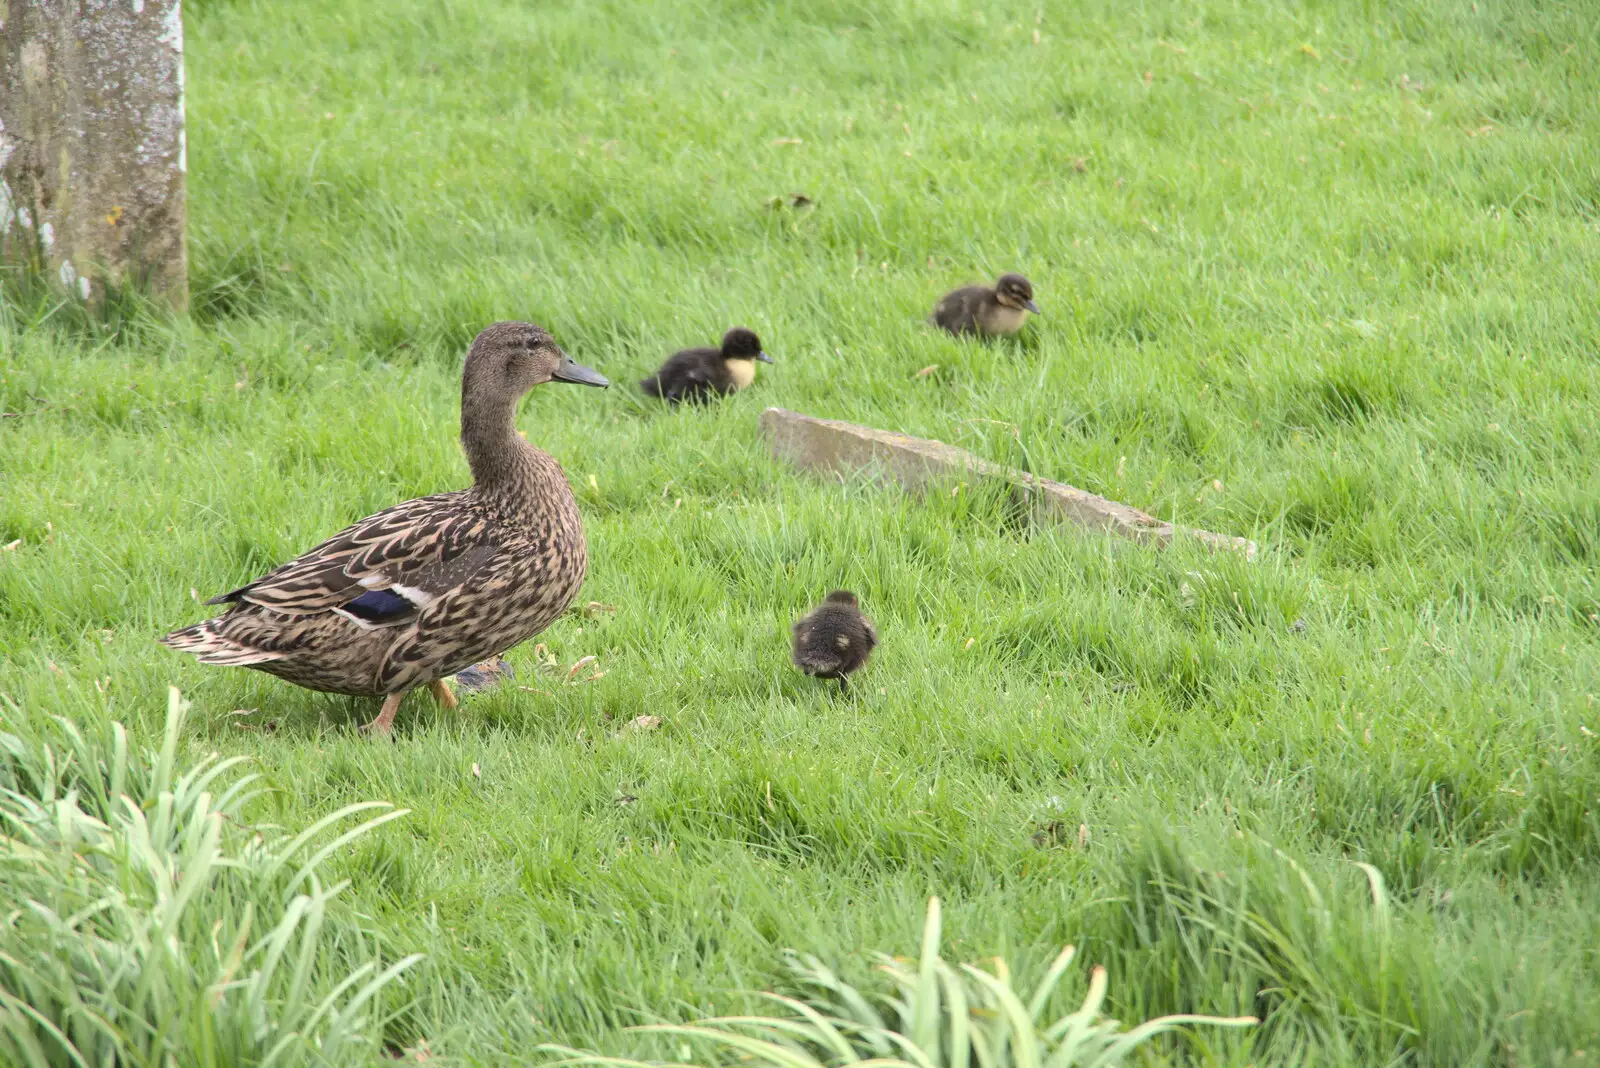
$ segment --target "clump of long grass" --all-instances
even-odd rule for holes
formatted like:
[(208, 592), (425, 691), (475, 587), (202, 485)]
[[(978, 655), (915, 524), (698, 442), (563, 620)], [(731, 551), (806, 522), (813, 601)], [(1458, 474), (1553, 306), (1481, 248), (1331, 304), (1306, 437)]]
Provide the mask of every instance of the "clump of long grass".
[[(180, 769), (177, 749), (187, 706), (173, 689), (160, 751), (132, 753), (121, 723), (86, 733), (64, 719), (47, 741), (0, 733), (0, 1061), (38, 1068), (59, 1066), (282, 1065), (346, 1058), (377, 1042), (384, 1022), (379, 993), (420, 958), (412, 955), (385, 965), (374, 939), (333, 903), (345, 884), (323, 885), (316, 869), (335, 849), (405, 812), (376, 801), (346, 806), (293, 836), (244, 821), (242, 807), (257, 794), (256, 776), (236, 774), (242, 759), (207, 759)], [(325, 841), (326, 833), (352, 816), (385, 809)]]
[[(1256, 1018), (1174, 1015), (1148, 1020), (1128, 1030), (1101, 1012), (1109, 985), (1104, 967), (1093, 968), (1085, 997), (1075, 1011), (1050, 1021), (1043, 1018), (1048, 1002), (1075, 958), (1074, 946), (1065, 946), (1031, 994), (1016, 989), (1006, 961), (996, 957), (992, 973), (967, 964), (953, 966), (940, 957), (941, 908), (936, 896), (929, 903), (919, 962), (878, 954), (878, 966), (893, 982), (894, 993), (866, 993), (842, 979), (813, 956), (788, 952), (786, 963), (803, 992), (797, 998), (767, 992), (760, 996), (788, 1010), (787, 1015), (715, 1017), (690, 1025), (656, 1024), (634, 1029), (687, 1039), (701, 1039), (736, 1053), (741, 1064), (779, 1068), (840, 1068), (863, 1065), (886, 1068), (1068, 1068), (1114, 1065), (1155, 1036), (1190, 1023), (1234, 1027), (1256, 1024)], [(562, 1057), (558, 1064), (646, 1068), (646, 1062), (615, 1058), (553, 1045), (541, 1047)]]

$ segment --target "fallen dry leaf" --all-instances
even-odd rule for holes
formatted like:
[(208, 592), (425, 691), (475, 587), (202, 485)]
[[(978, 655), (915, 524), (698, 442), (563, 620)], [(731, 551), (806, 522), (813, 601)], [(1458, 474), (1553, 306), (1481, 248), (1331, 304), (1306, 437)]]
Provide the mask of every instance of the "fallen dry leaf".
[(22, 545), (22, 539), (19, 538), (3, 546), (4, 551), (13, 551)]
[(975, 637), (969, 637), (963, 647), (965, 649), (970, 649), (974, 645), (976, 640)]
[(799, 145), (804, 143), (802, 139), (796, 138), (777, 138), (772, 141), (772, 145)]
[(471, 773), (474, 778), (481, 778), (481, 771), (478, 763), (474, 762), (471, 766)]
[(643, 731), (654, 730), (658, 728), (662, 721), (659, 716), (649, 715), (641, 715), (630, 721), (628, 727), (635, 730)]
[(938, 370), (940, 365), (936, 364), (931, 364), (921, 369), (915, 373), (914, 377), (919, 378), (923, 378), (928, 376)]
[(567, 673), (569, 680), (580, 670), (587, 665), (597, 662), (597, 656), (591, 654), (583, 657), (573, 664)]

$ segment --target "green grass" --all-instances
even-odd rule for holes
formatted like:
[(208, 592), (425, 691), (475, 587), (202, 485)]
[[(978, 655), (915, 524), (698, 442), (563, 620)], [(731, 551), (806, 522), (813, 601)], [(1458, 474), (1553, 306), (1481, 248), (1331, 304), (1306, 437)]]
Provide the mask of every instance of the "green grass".
[[(524, 1063), (543, 1042), (675, 1057), (624, 1026), (755, 1006), (736, 992), (783, 982), (780, 948), (796, 946), (861, 981), (873, 951), (914, 953), (928, 894), (943, 898), (946, 958), (1006, 954), (1030, 990), (1065, 942), (1109, 970), (1109, 1011), (1126, 1020), (1185, 1012), (1263, 1016), (1261, 1027), (1162, 1040), (1158, 1055), (1212, 1064), (1590, 1064), (1600, 1057), (1600, 269), (1600, 26), (1585, 5), (1506, 0), (953, 4), (930, 0), (393, 3), (193, 1), (187, 25), (192, 314), (176, 321), (136, 310), (113, 332), (13, 288), (0, 318), (0, 546), (0, 652), (0, 713), (10, 722), (125, 720), (153, 748), (169, 683), (193, 701), (185, 747), (250, 757), (276, 791), (256, 817), (299, 828), (352, 802), (383, 799), (413, 810), (328, 860), (391, 953), (429, 955), (390, 988), (415, 1002), (387, 1028), (396, 1049), (426, 1041), (438, 1064)], [(444, 712), (413, 696), (390, 748), (357, 736), (371, 706), (193, 662), (154, 645), (159, 632), (203, 616), (198, 605), (383, 505), (467, 482), (455, 435), (461, 353), (476, 330), (501, 317), (539, 321), (613, 390), (537, 389), (519, 424), (566, 466), (586, 518), (592, 565), (581, 599), (616, 605), (614, 615), (563, 618), (541, 637), (563, 670), (540, 674), (532, 644), (511, 654), (521, 683)], [(1259, 539), (1257, 564), (1016, 527), (982, 495), (910, 501), (870, 485), (807, 482), (767, 456), (755, 428), (767, 404), (938, 438), (1196, 526)], [(736, 321), (755, 328), (778, 361), (749, 393), (707, 412), (647, 407), (631, 384), (674, 347), (711, 340)], [(885, 642), (846, 700), (788, 666), (788, 621), (838, 584), (857, 590)], [(936, 337), (919, 322), (945, 288), (1010, 269), (1030, 275), (1046, 315), (1015, 341), (986, 346)], [(606, 674), (567, 686), (564, 667), (588, 654)], [(1068, 975), (1056, 1016), (1083, 1000), (1087, 970)], [(765, 206), (797, 191), (814, 209)]]

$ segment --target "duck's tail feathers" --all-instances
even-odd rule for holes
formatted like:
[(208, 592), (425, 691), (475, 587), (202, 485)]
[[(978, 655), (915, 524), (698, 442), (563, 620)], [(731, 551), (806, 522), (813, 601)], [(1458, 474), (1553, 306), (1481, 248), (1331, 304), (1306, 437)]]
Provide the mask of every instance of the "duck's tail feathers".
[(220, 619), (214, 618), (169, 633), (157, 640), (176, 650), (194, 654), (202, 663), (226, 666), (248, 666), (282, 659), (285, 654), (281, 651), (262, 650), (248, 646), (220, 634), (217, 625)]
[(653, 375), (640, 381), (639, 386), (644, 393), (651, 396), (661, 397), (661, 388), (659, 376)]

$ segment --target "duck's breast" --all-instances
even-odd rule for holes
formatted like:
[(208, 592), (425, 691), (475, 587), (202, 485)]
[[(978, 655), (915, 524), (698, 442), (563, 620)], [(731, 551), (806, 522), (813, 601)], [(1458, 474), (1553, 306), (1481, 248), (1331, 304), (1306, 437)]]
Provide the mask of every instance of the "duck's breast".
[(569, 606), (582, 584), (587, 565), (586, 540), (576, 502), (559, 467), (551, 459), (555, 479), (542, 480), (534, 507), (517, 510), (521, 514), (496, 517), (498, 552), (468, 583), (439, 599), (422, 614), (414, 630), (399, 639), (391, 649), (380, 679), (389, 691), (438, 679), (505, 651), (541, 632)]

